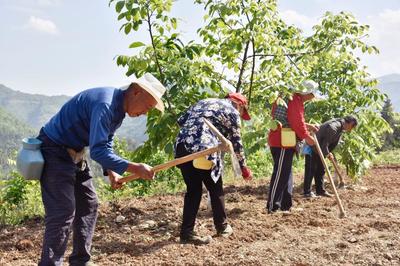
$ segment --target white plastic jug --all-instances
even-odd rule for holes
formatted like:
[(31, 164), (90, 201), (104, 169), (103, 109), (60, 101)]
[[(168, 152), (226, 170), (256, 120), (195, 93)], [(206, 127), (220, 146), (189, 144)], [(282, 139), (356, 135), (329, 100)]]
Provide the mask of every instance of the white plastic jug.
[(17, 168), (19, 172), (25, 179), (30, 180), (40, 179), (42, 172), (44, 164), (44, 159), (40, 150), (40, 147), (42, 143), (39, 139), (33, 138), (24, 138), (22, 141), (23, 147), (19, 152), (17, 158)]

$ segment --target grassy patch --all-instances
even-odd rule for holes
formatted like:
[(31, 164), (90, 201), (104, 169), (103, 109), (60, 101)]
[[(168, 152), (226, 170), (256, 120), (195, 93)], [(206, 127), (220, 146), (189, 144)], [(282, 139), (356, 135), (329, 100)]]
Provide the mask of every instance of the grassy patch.
[(10, 172), (11, 178), (0, 182), (0, 224), (18, 224), (30, 218), (44, 215), (44, 210), (41, 198), (40, 185), (38, 181), (27, 181), (16, 172)]
[(400, 149), (396, 149), (392, 150), (389, 150), (380, 152), (374, 159), (373, 162), (374, 165), (378, 165), (395, 164), (400, 164)]

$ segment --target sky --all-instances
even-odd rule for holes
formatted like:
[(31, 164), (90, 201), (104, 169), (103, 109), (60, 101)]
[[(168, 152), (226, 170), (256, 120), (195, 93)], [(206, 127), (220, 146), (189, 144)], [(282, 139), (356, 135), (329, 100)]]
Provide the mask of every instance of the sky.
[[(149, 42), (146, 32), (133, 33), (127, 36), (119, 30), (121, 23), (117, 18), (114, 6), (108, 7), (108, 0), (0, 0), (0, 84), (22, 92), (52, 95), (73, 95), (84, 89), (100, 86), (124, 86), (133, 79), (125, 76), (126, 69), (117, 66), (115, 56), (122, 54), (130, 55), (134, 52), (128, 48), (129, 44), (135, 41)], [(303, 29), (304, 34), (310, 34), (312, 26), (318, 22), (326, 11), (338, 12), (349, 11), (362, 23), (370, 25), (370, 37), (365, 41), (376, 46), (382, 51), (379, 55), (363, 56), (361, 61), (368, 66), (369, 72), (375, 77), (393, 73), (400, 73), (400, 0), (278, 0), (280, 14), (289, 24), (293, 24)], [(204, 12), (200, 6), (194, 4), (192, 0), (178, 0), (174, 5), (171, 15), (180, 18), (179, 27), (186, 40), (196, 39), (196, 30), (201, 26)]]

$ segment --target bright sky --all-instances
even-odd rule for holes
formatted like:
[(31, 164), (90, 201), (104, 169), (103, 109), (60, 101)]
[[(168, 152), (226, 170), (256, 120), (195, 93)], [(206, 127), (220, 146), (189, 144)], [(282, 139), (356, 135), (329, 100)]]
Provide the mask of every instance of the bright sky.
[[(119, 54), (131, 54), (131, 50), (127, 48), (131, 42), (139, 40), (149, 42), (145, 32), (127, 35), (119, 31), (120, 24), (113, 6), (108, 8), (108, 0), (0, 0), (0, 83), (14, 89), (29, 93), (37, 93), (49, 95), (67, 94), (72, 95), (84, 89), (97, 86), (122, 86), (130, 81), (124, 74), (126, 70), (117, 66), (114, 57)], [(400, 73), (400, 0), (386, 0), (382, 1), (368, 0), (278, 0), (279, 8), (286, 21), (303, 29), (306, 34), (310, 32), (311, 26), (317, 22), (326, 11), (338, 12), (343, 10), (352, 12), (358, 20), (371, 26), (369, 43), (377, 46), (381, 50), (381, 55), (363, 57), (364, 63), (368, 65), (370, 73), (376, 77), (392, 73)], [(178, 0), (173, 7), (173, 16), (181, 18), (180, 27), (186, 40), (196, 38), (196, 29), (201, 26), (204, 11), (191, 0)]]

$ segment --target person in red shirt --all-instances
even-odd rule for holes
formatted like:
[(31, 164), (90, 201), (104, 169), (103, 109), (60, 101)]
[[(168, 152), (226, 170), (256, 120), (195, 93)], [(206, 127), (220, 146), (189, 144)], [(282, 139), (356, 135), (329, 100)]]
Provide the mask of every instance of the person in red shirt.
[(293, 186), (292, 167), (293, 157), (296, 150), (295, 144), (293, 147), (285, 147), (282, 145), (281, 134), (282, 128), (291, 128), (295, 133), (297, 140), (305, 140), (310, 145), (314, 145), (314, 141), (310, 134), (310, 130), (314, 131), (318, 130), (315, 126), (305, 123), (304, 112), (304, 102), (312, 100), (315, 96), (318, 84), (311, 80), (306, 80), (301, 85), (302, 89), (293, 93), (292, 98), (285, 101), (286, 104), (277, 104), (277, 100), (273, 105), (272, 110), (272, 117), (278, 123), (277, 128), (269, 131), (268, 141), (274, 162), (274, 166), (269, 188), (269, 192), (266, 207), (269, 214), (279, 210), (285, 211), (289, 211), (292, 206), (292, 190)]

